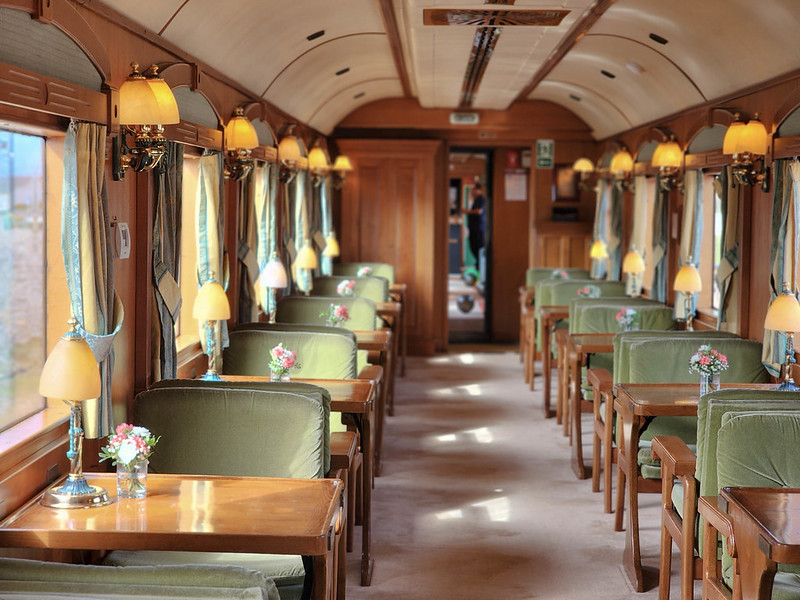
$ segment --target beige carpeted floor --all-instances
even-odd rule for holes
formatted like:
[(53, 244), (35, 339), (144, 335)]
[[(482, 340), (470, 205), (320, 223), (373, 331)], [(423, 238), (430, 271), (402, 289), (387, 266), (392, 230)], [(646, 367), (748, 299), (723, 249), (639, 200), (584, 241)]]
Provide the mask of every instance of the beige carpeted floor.
[[(613, 515), (602, 514), (602, 496), (591, 492), (591, 480), (577, 481), (570, 468), (570, 446), (553, 419), (543, 419), (541, 365), (537, 365), (536, 392), (528, 390), (515, 346), (451, 346), (450, 353), (429, 358), (408, 357), (406, 377), (397, 379), (395, 416), (388, 418), (385, 434), (383, 475), (377, 479), (373, 496), (374, 574), (371, 587), (359, 587), (359, 552), (349, 554), (347, 595), (350, 600), (424, 600), (631, 599), (652, 600), (658, 597), (657, 588), (641, 594), (632, 591), (620, 569), (625, 533), (613, 531)], [(659, 530), (658, 495), (644, 495), (641, 513), (644, 565), (656, 568), (658, 564)], [(672, 598), (679, 598), (677, 577), (673, 577)]]

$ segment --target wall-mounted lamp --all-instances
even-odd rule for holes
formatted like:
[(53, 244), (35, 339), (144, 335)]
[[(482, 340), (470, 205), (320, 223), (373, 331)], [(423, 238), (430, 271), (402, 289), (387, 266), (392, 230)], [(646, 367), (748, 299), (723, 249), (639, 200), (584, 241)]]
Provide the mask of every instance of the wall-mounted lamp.
[(628, 150), (623, 147), (614, 154), (611, 161), (609, 170), (614, 179), (615, 184), (619, 186), (623, 189), (629, 189), (632, 183), (633, 159)]
[(767, 192), (769, 188), (769, 169), (765, 161), (765, 157), (768, 147), (768, 134), (765, 126), (758, 118), (758, 113), (746, 124), (740, 120), (740, 115), (736, 112), (734, 122), (729, 126), (723, 141), (723, 155), (733, 155), (732, 172), (737, 182), (743, 185), (761, 185), (762, 191)]
[(659, 168), (659, 179), (661, 188), (664, 192), (676, 189), (682, 189), (682, 181), (680, 177), (680, 171), (683, 161), (683, 151), (672, 135), (670, 135), (669, 139), (658, 144), (652, 156), (651, 161), (652, 166)]
[(259, 145), (257, 133), (249, 119), (245, 116), (243, 107), (237, 106), (234, 110), (233, 115), (225, 127), (225, 141), (226, 153), (224, 167), (224, 176), (230, 179), (239, 180), (247, 176), (253, 168), (254, 161), (251, 157), (251, 150)]
[(208, 370), (200, 379), (215, 381), (220, 380), (216, 367), (216, 322), (222, 320), (230, 319), (230, 306), (223, 287), (214, 279), (214, 273), (210, 272), (210, 277), (200, 288), (194, 303), (192, 316), (200, 322), (205, 322), (207, 334), (206, 341), (206, 353), (208, 357)]
[(296, 175), (298, 170), (302, 168), (303, 154), (297, 139), (294, 135), (288, 134), (281, 139), (278, 148), (278, 156), (280, 168), (280, 173), (279, 178), (282, 183), (289, 183)]
[(345, 183), (346, 173), (353, 170), (353, 167), (349, 159), (346, 155), (338, 155), (331, 169), (335, 175), (333, 184), (335, 189), (341, 189)]
[(295, 267), (312, 270), (318, 268), (318, 261), (316, 253), (313, 249), (310, 242), (306, 241), (298, 253), (295, 259)]
[(579, 178), (578, 183), (579, 189), (584, 190), (588, 189), (588, 179), (595, 169), (593, 162), (589, 158), (582, 157), (573, 162), (572, 170), (579, 174)]
[[(131, 63), (132, 72), (119, 89), (119, 120), (121, 127), (120, 134), (113, 139), (112, 158), (113, 177), (116, 181), (122, 179), (126, 169), (130, 168), (138, 172), (151, 170), (158, 167), (166, 153), (166, 140), (163, 135), (163, 125), (179, 123), (180, 119), (177, 104), (169, 86), (158, 75), (158, 67), (152, 64), (145, 76), (139, 72), (137, 63)], [(133, 137), (132, 142), (128, 140), (129, 135)]]
[(787, 338), (786, 345), (784, 370), (782, 383), (778, 386), (779, 390), (795, 391), (799, 389), (791, 379), (791, 366), (796, 362), (794, 357), (793, 338), (794, 333), (800, 331), (800, 305), (792, 292), (788, 282), (784, 282), (782, 292), (774, 299), (769, 308), (765, 318), (764, 328), (784, 333)]
[(645, 263), (643, 257), (633, 247), (626, 254), (623, 260), (622, 269), (623, 273), (627, 274), (630, 281), (631, 296), (638, 297), (642, 291), (638, 279), (645, 272)]
[(332, 258), (340, 256), (340, 247), (335, 235), (335, 234), (332, 230), (327, 238), (325, 238), (326, 245), (323, 251), (323, 256)]
[(608, 254), (606, 245), (603, 240), (597, 239), (592, 245), (590, 249), (590, 259), (604, 259), (608, 258)]
[(308, 160), (308, 169), (311, 175), (313, 186), (319, 186), (323, 182), (324, 178), (330, 171), (330, 166), (325, 151), (319, 147), (313, 147), (309, 153)]
[(687, 330), (693, 330), (692, 323), (695, 313), (692, 303), (693, 294), (702, 291), (702, 281), (697, 267), (690, 262), (688, 262), (681, 267), (676, 275), (673, 286), (675, 291), (681, 292), (684, 297), (685, 321)]
[(270, 259), (260, 273), (261, 285), (266, 287), (268, 290), (269, 323), (275, 323), (275, 319), (276, 301), (275, 297), (277, 289), (282, 289), (288, 287), (288, 278), (286, 270), (277, 253), (274, 252)]

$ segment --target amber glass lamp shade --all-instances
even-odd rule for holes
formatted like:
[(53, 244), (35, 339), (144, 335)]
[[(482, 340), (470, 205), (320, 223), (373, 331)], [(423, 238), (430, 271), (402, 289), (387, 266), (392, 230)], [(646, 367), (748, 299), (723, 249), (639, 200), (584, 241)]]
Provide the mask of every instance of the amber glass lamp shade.
[(675, 141), (660, 142), (655, 150), (651, 160), (652, 166), (660, 168), (678, 168), (681, 166), (683, 155), (681, 148)]
[(133, 71), (119, 89), (119, 117), (121, 125), (149, 125), (161, 123), (162, 116), (156, 94), (146, 78), (138, 70), (138, 64), (132, 63)]
[(594, 171), (594, 164), (587, 158), (583, 157), (578, 159), (574, 162), (572, 166), (573, 170), (579, 173), (590, 173)]
[(288, 279), (286, 270), (282, 262), (278, 259), (277, 255), (273, 255), (264, 268), (261, 273), (261, 283), (263, 286), (276, 289), (281, 288), (286, 288), (288, 284)]
[(626, 174), (632, 171), (633, 167), (633, 158), (627, 150), (620, 150), (613, 156), (610, 167), (611, 174)]
[(227, 296), (221, 285), (215, 279), (210, 279), (203, 284), (198, 293), (193, 308), (192, 316), (201, 321), (213, 321), (226, 320), (230, 318), (230, 307)]
[(757, 155), (765, 155), (767, 151), (767, 133), (766, 128), (762, 122), (756, 117), (745, 125), (737, 142), (737, 153), (747, 153)]
[(624, 273), (635, 274), (644, 272), (645, 268), (645, 264), (641, 255), (636, 250), (630, 250), (625, 256), (623, 262), (622, 269)]
[(353, 167), (349, 159), (346, 155), (339, 155), (336, 159), (332, 169), (341, 172), (345, 172), (352, 171)]
[(300, 250), (296, 258), (295, 265), (297, 268), (310, 269), (316, 269), (318, 265), (317, 256), (310, 244), (306, 243)]
[(259, 144), (257, 133), (249, 119), (244, 116), (244, 112), (242, 107), (237, 107), (234, 112), (233, 116), (225, 127), (225, 139), (226, 149), (230, 151), (242, 149), (249, 150), (256, 148)]
[(73, 331), (64, 335), (53, 348), (46, 361), (40, 376), (39, 391), (41, 395), (49, 398), (60, 399), (70, 402), (76, 402), (100, 397), (101, 391), (101, 381), (97, 362), (86, 340), (79, 334)]
[(607, 249), (605, 243), (601, 240), (596, 240), (593, 244), (590, 249), (590, 258), (595, 259), (603, 259), (608, 257)]
[(728, 155), (732, 155), (737, 153), (737, 147), (739, 143), (739, 139), (744, 129), (745, 125), (743, 122), (738, 119), (731, 123), (727, 130), (723, 140), (723, 154)]
[(318, 147), (313, 147), (309, 153), (308, 162), (309, 170), (316, 173), (325, 173), (330, 170), (330, 166), (324, 150)]
[(800, 331), (800, 305), (794, 295), (789, 289), (785, 289), (772, 301), (765, 318), (764, 328), (771, 330), (796, 333)]
[(302, 158), (302, 152), (295, 136), (287, 135), (280, 142), (278, 148), (278, 157), (281, 162), (299, 162)]
[(158, 74), (158, 68), (154, 63), (150, 68), (146, 76), (147, 82), (155, 96), (159, 107), (160, 119), (157, 123), (162, 125), (169, 124), (176, 124), (180, 122), (179, 109), (173, 93), (169, 86)]
[(675, 291), (690, 293), (699, 292), (702, 290), (702, 281), (698, 270), (693, 264), (687, 263), (679, 269), (674, 281), (674, 286)]
[(339, 244), (335, 236), (332, 234), (325, 239), (326, 245), (323, 251), (323, 255), (329, 257), (338, 257), (340, 254), (340, 249)]

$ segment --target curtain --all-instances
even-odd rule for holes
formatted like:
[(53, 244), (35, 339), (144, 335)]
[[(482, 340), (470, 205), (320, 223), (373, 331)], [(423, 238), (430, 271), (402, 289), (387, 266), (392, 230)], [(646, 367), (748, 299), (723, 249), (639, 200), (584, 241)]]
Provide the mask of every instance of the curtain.
[[(256, 253), (259, 274), (265, 268), (275, 248), (276, 235), (271, 226), (271, 222), (274, 218), (274, 206), (275, 198), (270, 185), (270, 178), (273, 166), (268, 163), (258, 165), (254, 168), (250, 177), (250, 187), (249, 191), (252, 196), (255, 219), (256, 238), (257, 242)], [(258, 283), (255, 288), (258, 304), (263, 312), (269, 314), (274, 299), (274, 295), (270, 301), (270, 294), (268, 288)]]
[(153, 236), (153, 261), (154, 309), (155, 313), (152, 323), (153, 373), (155, 381), (177, 377), (177, 351), (175, 335), (175, 323), (178, 317), (182, 302), (180, 289), (177, 281), (179, 270), (181, 228), (182, 192), (184, 146), (174, 142), (167, 142), (167, 154), (164, 172), (156, 172), (154, 179), (155, 196)]
[[(691, 262), (699, 266), (703, 228), (703, 182), (702, 171), (694, 170), (685, 172), (684, 181), (684, 200), (681, 235), (679, 254), (679, 267)], [(674, 311), (675, 318), (679, 320), (685, 320), (687, 316), (686, 303), (682, 292), (676, 292)], [(697, 305), (697, 294), (693, 293), (690, 302), (690, 307), (693, 312)]]
[[(608, 180), (599, 179), (596, 190), (597, 194), (593, 230), (593, 241), (602, 241), (606, 243), (608, 190)], [(591, 270), (590, 275), (592, 279), (605, 279), (607, 271), (607, 259), (592, 259)]]
[(306, 243), (312, 241), (310, 235), (310, 218), (308, 204), (310, 182), (305, 171), (299, 171), (295, 177), (292, 188), (292, 212), (294, 224), (292, 242), (295, 251), (292, 257), (292, 275), (297, 290), (304, 293), (310, 292), (313, 286), (312, 281), (313, 274), (312, 270), (296, 267), (295, 262), (297, 255)]
[(660, 177), (657, 174), (654, 187), (655, 193), (652, 228), (653, 232), (652, 248), (653, 272), (653, 277), (650, 290), (652, 299), (665, 303), (667, 294), (667, 271), (668, 267), (667, 256), (668, 232), (668, 192), (661, 190)]
[(114, 362), (113, 341), (121, 326), (124, 316), (123, 307), (114, 290), (113, 259), (104, 175), (106, 127), (92, 123), (73, 122), (69, 125), (65, 141), (64, 156), (64, 175), (62, 197), (62, 249), (72, 312), (78, 323), (78, 329), (86, 338), (99, 365), (102, 385), (100, 397), (83, 403), (83, 424), (86, 438), (100, 438), (108, 435), (114, 428), (112, 409), (111, 384)]
[[(325, 246), (325, 240), (331, 236), (333, 232), (331, 194), (331, 177), (326, 175), (320, 188), (320, 232), (321, 240), (320, 250), (324, 250)], [(333, 257), (321, 255), (320, 266), (321, 274), (325, 276), (329, 276), (333, 274)]]
[(721, 241), (722, 253), (716, 276), (716, 281), (720, 294), (720, 303), (718, 309), (718, 329), (727, 331), (736, 332), (740, 329), (738, 320), (740, 275), (738, 269), (739, 263), (738, 222), (738, 192), (740, 188), (736, 186), (729, 167), (725, 167), (714, 181), (715, 190), (720, 199), (720, 204), (723, 228)]
[[(647, 252), (645, 247), (646, 241), (647, 184), (647, 178), (643, 175), (635, 177), (634, 188), (633, 218), (630, 241), (630, 250), (634, 250), (640, 254), (645, 261), (647, 260)], [(626, 294), (631, 295), (638, 294), (641, 290), (643, 274), (628, 274), (626, 281)]]
[[(800, 244), (797, 224), (800, 217), (800, 163), (795, 159), (781, 159), (775, 161), (773, 167), (774, 178), (773, 193), (772, 240), (770, 258), (770, 276), (771, 302), (781, 290), (783, 282), (788, 282), (793, 292), (797, 292), (796, 271), (796, 254)], [(780, 367), (784, 363), (786, 340), (783, 334), (770, 330), (765, 330), (762, 360), (768, 371), (776, 377), (780, 375)]]
[[(228, 266), (224, 256), (223, 236), (224, 232), (224, 215), (222, 185), (222, 155), (218, 152), (211, 152), (204, 155), (200, 160), (195, 219), (197, 251), (197, 277), (198, 289), (213, 276), (226, 290), (228, 283)], [(228, 345), (227, 332), (227, 321), (218, 322), (215, 326), (217, 361), (217, 369), (221, 372), (221, 350)], [(201, 343), (205, 352), (207, 336), (207, 322), (199, 323)]]
[(623, 189), (620, 183), (615, 183), (611, 188), (611, 198), (608, 210), (609, 213), (610, 225), (607, 237), (607, 248), (609, 256), (608, 263), (609, 262), (607, 279), (621, 281), (622, 251), (621, 243), (622, 239), (623, 199)]
[(237, 225), (237, 255), (239, 267), (239, 303), (238, 318), (239, 322), (254, 322), (258, 320), (258, 304), (256, 287), (260, 272), (257, 255), (257, 227), (256, 204), (257, 191), (256, 178), (257, 170), (254, 168), (243, 181), (239, 182), (238, 187), (239, 221)]

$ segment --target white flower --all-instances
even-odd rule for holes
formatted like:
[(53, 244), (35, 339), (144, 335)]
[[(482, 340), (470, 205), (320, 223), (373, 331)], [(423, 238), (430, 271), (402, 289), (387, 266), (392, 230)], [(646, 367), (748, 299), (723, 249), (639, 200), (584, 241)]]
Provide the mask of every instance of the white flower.
[(147, 428), (138, 426), (134, 426), (131, 430), (130, 435), (134, 436), (138, 436), (144, 438), (146, 438), (151, 435), (150, 431)]
[(120, 445), (118, 452), (118, 458), (120, 462), (127, 464), (134, 460), (138, 456), (138, 451), (135, 442), (130, 439), (124, 439)]

